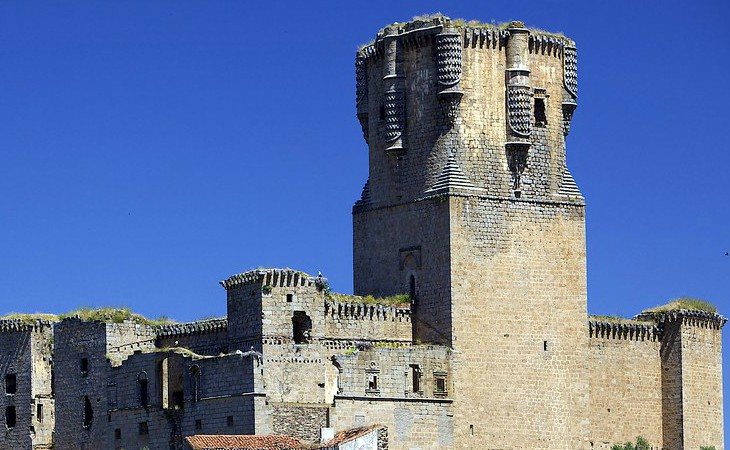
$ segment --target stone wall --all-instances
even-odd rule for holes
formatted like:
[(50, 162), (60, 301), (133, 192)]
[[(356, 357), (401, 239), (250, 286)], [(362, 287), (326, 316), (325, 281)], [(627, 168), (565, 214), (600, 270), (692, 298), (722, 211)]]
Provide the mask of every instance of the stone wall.
[(590, 428), (589, 439), (593, 449), (610, 450), (613, 444), (635, 441), (637, 436), (643, 436), (655, 449), (663, 448), (662, 423), (662, 375), (660, 355), (660, 336), (658, 328), (651, 322), (608, 322), (592, 319), (589, 323), (590, 333), (588, 357), (589, 377)]
[(54, 325), (54, 364), (56, 409), (64, 413), (57, 415), (55, 441), (58, 448), (74, 448), (89, 449), (103, 448), (108, 438), (107, 414), (110, 390), (108, 384), (112, 365), (117, 366), (136, 352), (150, 351), (154, 349), (155, 332), (152, 327), (131, 322), (117, 323), (87, 322), (77, 318), (68, 318)]
[(156, 340), (155, 344), (157, 348), (174, 347), (183, 347), (201, 355), (209, 355), (213, 356), (223, 353), (228, 353), (228, 331), (226, 318), (219, 318), (186, 323), (166, 325), (158, 328), (156, 331)]
[(566, 38), (525, 28), (515, 21), (505, 28), (456, 24), (441, 16), (387, 27), (357, 55), (357, 109), (369, 148), (370, 173), (366, 188), (354, 208), (355, 290), (357, 294), (408, 292), (411, 274), (416, 277), (417, 293), (413, 310), (414, 340), (442, 343), (454, 347), (451, 364), (454, 408), (454, 443), (458, 447), (486, 446), (490, 448), (583, 448), (588, 446), (588, 404), (584, 207), (581, 195), (565, 166), (566, 101), (577, 102), (573, 42)]
[[(389, 438), (390, 448), (450, 448), (453, 444), (453, 415), (450, 396), (452, 389), (450, 367), (450, 349), (440, 346), (420, 345), (406, 348), (381, 348), (375, 347), (335, 356), (334, 361), (339, 370), (337, 385), (338, 389), (331, 410), (331, 426), (339, 430), (349, 428), (377, 424), (386, 425), (390, 431)], [(437, 385), (436, 378), (444, 381)], [(414, 375), (419, 379), (414, 382)]]
[(388, 428), (388, 449), (395, 450), (419, 448), (425, 450), (438, 450), (456, 447), (453, 436), (453, 412), (451, 401), (447, 399), (429, 399), (411, 398), (396, 400), (384, 398), (371, 398), (339, 397), (335, 399), (334, 406), (331, 410), (330, 426), (338, 430), (363, 426), (369, 424), (385, 424)]
[(719, 450), (724, 448), (722, 386), (721, 329), (726, 322), (725, 318), (714, 313), (696, 311), (677, 310), (669, 311), (641, 313), (639, 319), (655, 321), (662, 331), (661, 357), (662, 367), (662, 413), (664, 446), (668, 450), (677, 450), (695, 448), (702, 446), (714, 446)]
[(405, 306), (394, 306), (353, 302), (346, 302), (327, 300), (324, 305), (325, 318), (324, 323), (325, 339), (368, 341), (397, 341), (410, 343), (412, 339), (412, 329), (410, 305)]
[[(39, 321), (28, 323), (17, 320), (0, 321), (0, 412), (4, 431), (0, 435), (0, 448), (44, 449), (52, 447), (52, 435), (55, 420), (54, 401), (52, 396), (51, 373), (51, 363), (52, 327), (49, 322)], [(16, 423), (12, 426), (13, 415)]]
[[(109, 418), (106, 448), (139, 448), (146, 445), (152, 448), (182, 448), (182, 438), (194, 434), (254, 434), (254, 405), (253, 398), (257, 395), (254, 388), (253, 370), (259, 363), (256, 354), (236, 353), (218, 357), (203, 357), (182, 349), (170, 350), (136, 354), (128, 358), (122, 365), (111, 370), (108, 387), (114, 394), (109, 396)], [(179, 389), (182, 394), (182, 404), (175, 403), (173, 391)], [(146, 396), (144, 402), (140, 380), (146, 380)]]

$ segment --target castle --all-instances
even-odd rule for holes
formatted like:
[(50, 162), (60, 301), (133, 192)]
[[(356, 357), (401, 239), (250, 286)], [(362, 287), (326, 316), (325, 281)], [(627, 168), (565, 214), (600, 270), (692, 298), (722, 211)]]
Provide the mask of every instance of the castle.
[(681, 302), (640, 313), (634, 320), (587, 316), (584, 198), (566, 165), (566, 141), (578, 99), (575, 43), (571, 39), (513, 23), (500, 26), (458, 21), (437, 15), (386, 27), (355, 55), (356, 110), (369, 151), (369, 177), (354, 208), (354, 295), (331, 294), (325, 278), (289, 269), (258, 269), (232, 276), (221, 282), (227, 297), (227, 318), (157, 326), (138, 320), (92, 320), (79, 316), (56, 321), (39, 318), (13, 318), (0, 321), (0, 368), (5, 390), (0, 400), (6, 428), (0, 435), (0, 449), (180, 449), (190, 435), (287, 435), (312, 443), (337, 430), (376, 424), (384, 425), (379, 448), (406, 449), (482, 448), (487, 449), (602, 449), (643, 436), (655, 449), (724, 449), (720, 332), (726, 320), (716, 312)]

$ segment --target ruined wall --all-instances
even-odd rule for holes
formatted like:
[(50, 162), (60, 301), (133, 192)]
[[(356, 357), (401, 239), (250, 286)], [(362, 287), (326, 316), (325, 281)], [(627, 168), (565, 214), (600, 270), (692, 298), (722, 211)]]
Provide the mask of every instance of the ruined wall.
[(37, 449), (50, 448), (52, 444), (52, 435), (55, 418), (51, 381), (51, 358), (52, 328), (50, 322), (40, 321), (27, 323), (17, 320), (8, 320), (0, 322), (0, 409), (3, 431), (0, 435), (0, 448)]
[[(108, 372), (110, 365), (106, 357), (107, 344), (106, 333), (107, 324), (99, 322), (83, 322), (78, 319), (66, 319), (54, 325), (54, 359), (56, 407), (58, 412), (56, 419), (55, 445), (60, 449), (73, 448), (88, 450), (104, 447), (106, 431), (107, 385)], [(82, 358), (86, 362), (82, 371)], [(89, 408), (85, 408), (87, 400)], [(87, 414), (90, 408), (91, 416)]]
[(220, 318), (177, 324), (166, 325), (158, 328), (156, 331), (157, 338), (155, 344), (157, 348), (174, 347), (183, 347), (201, 355), (209, 355), (213, 356), (228, 352), (228, 331), (226, 318)]
[(454, 447), (453, 432), (453, 412), (451, 401), (447, 399), (423, 399), (413, 398), (397, 400), (378, 398), (339, 398), (335, 400), (334, 406), (331, 410), (331, 426), (340, 430), (378, 423), (387, 425), (388, 431), (389, 449), (396, 450), (418, 448), (425, 450), (438, 450)]
[[(111, 369), (110, 376), (109, 417), (106, 448), (138, 448), (145, 445), (151, 448), (182, 448), (183, 437), (194, 434), (254, 434), (254, 413), (253, 398), (255, 394), (253, 371), (259, 363), (255, 354), (233, 354), (217, 357), (205, 357), (194, 355), (182, 349), (132, 355), (121, 366)], [(177, 404), (169, 391), (181, 390), (183, 403)], [(145, 398), (140, 380), (146, 380)], [(162, 368), (166, 359), (166, 369)]]
[(662, 421), (662, 374), (660, 356), (660, 330), (651, 322), (626, 322), (620, 323), (591, 320), (588, 325), (590, 334), (588, 355), (589, 381), (590, 428), (589, 439), (593, 449), (609, 450), (614, 444), (635, 441), (637, 436), (643, 436), (655, 449), (663, 448)]
[(53, 444), (53, 435), (55, 427), (55, 404), (53, 388), (53, 367), (52, 363), (53, 331), (52, 324), (48, 322), (36, 324), (31, 335), (31, 347), (32, 399), (30, 406), (31, 412), (31, 433), (33, 448), (38, 449), (51, 448)]
[(337, 301), (326, 301), (324, 305), (325, 318), (324, 323), (324, 333), (326, 339), (346, 340), (359, 340), (394, 341), (412, 342), (412, 330), (410, 305), (394, 306)]
[[(337, 385), (338, 391), (331, 409), (331, 426), (339, 430), (349, 428), (383, 423), (389, 428), (389, 448), (450, 448), (453, 444), (453, 415), (450, 396), (451, 389), (450, 352), (446, 347), (422, 345), (405, 348), (375, 348), (337, 355), (334, 360), (339, 369)], [(436, 378), (444, 381), (437, 385)], [(414, 384), (414, 374), (418, 379)], [(377, 382), (373, 386), (374, 376)]]
[(54, 325), (54, 360), (56, 409), (64, 413), (57, 415), (55, 441), (58, 448), (75, 448), (88, 449), (103, 448), (108, 438), (107, 414), (110, 390), (108, 383), (112, 365), (117, 366), (136, 352), (152, 351), (154, 347), (155, 333), (152, 327), (131, 322), (118, 323), (86, 322), (78, 318), (68, 318)]

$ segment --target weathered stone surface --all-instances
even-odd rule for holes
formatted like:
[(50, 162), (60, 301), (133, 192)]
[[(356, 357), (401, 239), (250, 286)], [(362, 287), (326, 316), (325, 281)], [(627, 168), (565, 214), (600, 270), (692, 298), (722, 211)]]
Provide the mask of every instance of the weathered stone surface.
[[(680, 310), (644, 313), (635, 320), (610, 320), (587, 317), (584, 199), (566, 164), (565, 142), (577, 101), (577, 57), (574, 43), (565, 37), (529, 29), (517, 21), (504, 27), (466, 24), (439, 16), (388, 26), (356, 55), (356, 109), (369, 150), (369, 178), (353, 211), (355, 293), (362, 296), (330, 295), (326, 278), (291, 269), (258, 269), (231, 276), (220, 283), (226, 289), (227, 318), (160, 326), (65, 319), (59, 322), (0, 320), (0, 370), (6, 391), (0, 398), (8, 430), (0, 435), (0, 448), (26, 449), (183, 448), (184, 437), (196, 434), (288, 434), (307, 441), (318, 441), (321, 428), (346, 429), (378, 424), (377, 448), (604, 449), (642, 435), (656, 448), (675, 450), (711, 445), (723, 449), (721, 354), (721, 331), (726, 319), (714, 313)], [(410, 304), (382, 298), (407, 293)]]

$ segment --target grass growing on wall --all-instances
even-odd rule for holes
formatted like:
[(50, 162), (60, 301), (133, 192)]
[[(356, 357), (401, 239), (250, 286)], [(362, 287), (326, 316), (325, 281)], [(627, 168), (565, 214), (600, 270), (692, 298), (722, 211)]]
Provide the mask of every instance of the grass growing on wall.
[(358, 303), (372, 305), (401, 306), (406, 306), (410, 305), (411, 299), (408, 294), (399, 294), (383, 297), (375, 297), (371, 295), (363, 296), (350, 295), (334, 293), (328, 293), (327, 296), (330, 300), (345, 303)]
[(133, 312), (128, 308), (102, 307), (104, 308), (82, 308), (57, 316), (61, 319), (78, 316), (83, 321), (97, 321), (109, 323), (121, 323), (127, 321), (131, 321), (138, 324), (144, 325), (157, 326), (175, 323), (174, 321), (164, 316), (154, 319), (150, 319), (139, 314)]
[(19, 321), (25, 324), (32, 324), (39, 320), (46, 321), (55, 322), (59, 320), (59, 318), (57, 315), (45, 313), (9, 313), (3, 316), (0, 316), (0, 320), (12, 320)]
[(682, 297), (673, 300), (666, 304), (645, 310), (644, 312), (662, 312), (678, 310), (690, 310), (707, 312), (712, 313), (717, 313), (717, 307), (706, 300), (689, 297)]

